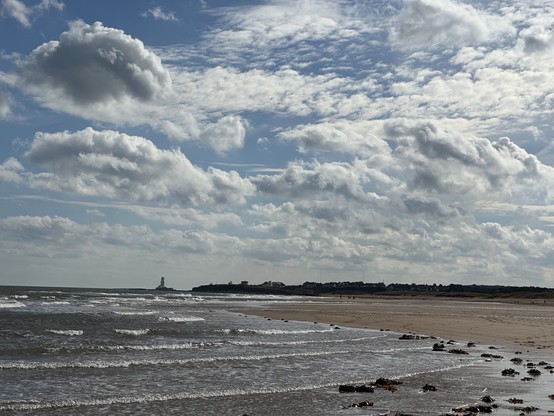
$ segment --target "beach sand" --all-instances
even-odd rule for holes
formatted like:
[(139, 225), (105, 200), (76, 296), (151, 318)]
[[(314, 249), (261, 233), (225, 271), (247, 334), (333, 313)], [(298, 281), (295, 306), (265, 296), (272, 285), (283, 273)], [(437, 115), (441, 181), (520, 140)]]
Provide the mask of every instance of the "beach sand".
[[(554, 302), (541, 300), (470, 299), (461, 301), (456, 298), (441, 298), (417, 296), (409, 296), (392, 298), (379, 296), (350, 298), (344, 296), (308, 298), (303, 302), (277, 303), (234, 311), (246, 314), (263, 316), (269, 319), (308, 321), (331, 324), (346, 327), (356, 327), (432, 336), (448, 340), (457, 340), (464, 349), (466, 342), (472, 341), (481, 346), (481, 351), (497, 348), (491, 352), (501, 354), (501, 359), (488, 360), (487, 365), (491, 366), (491, 377), (505, 381), (503, 394), (497, 395), (491, 390), (483, 389), (483, 394), (495, 394), (497, 408), (493, 411), (499, 416), (518, 414), (544, 415), (554, 413), (554, 402), (548, 397), (554, 393), (553, 375), (543, 369), (543, 376), (531, 382), (521, 380), (527, 370), (526, 363), (544, 360), (548, 363), (554, 359)], [(514, 368), (522, 374), (515, 378), (499, 376), (502, 368)], [(483, 405), (476, 397), (468, 398), (468, 402), (461, 408), (468, 409), (468, 405)], [(511, 356), (523, 358), (523, 365), (513, 365), (510, 361)], [(516, 397), (525, 404), (510, 404), (507, 398)], [(468, 411), (462, 414), (476, 414)]]
[(544, 350), (540, 353), (552, 354), (548, 349), (554, 348), (554, 303), (541, 300), (481, 300), (461, 301), (454, 298), (440, 299), (429, 297), (405, 297), (399, 298), (369, 297), (337, 297), (316, 298), (297, 303), (276, 304), (261, 308), (242, 310), (243, 313), (259, 315), (274, 319), (279, 319), (309, 321), (354, 327), (389, 330), (402, 333), (414, 333), (435, 336), (447, 339), (458, 339), (503, 346), (523, 351)]

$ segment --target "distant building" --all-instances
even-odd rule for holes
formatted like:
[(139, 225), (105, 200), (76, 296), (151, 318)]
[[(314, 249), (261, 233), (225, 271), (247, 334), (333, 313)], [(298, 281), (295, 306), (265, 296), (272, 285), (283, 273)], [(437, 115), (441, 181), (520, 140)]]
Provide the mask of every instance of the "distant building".
[(277, 282), (267, 281), (263, 283), (259, 286), (278, 288), (284, 287), (287, 286), (283, 283), (281, 282)]
[(155, 289), (155, 290), (164, 291), (173, 291), (174, 289), (165, 286), (165, 278), (161, 276), (160, 283)]
[(165, 285), (165, 278), (163, 277), (161, 277), (160, 283), (157, 287), (156, 289), (159, 290), (164, 290), (166, 288)]

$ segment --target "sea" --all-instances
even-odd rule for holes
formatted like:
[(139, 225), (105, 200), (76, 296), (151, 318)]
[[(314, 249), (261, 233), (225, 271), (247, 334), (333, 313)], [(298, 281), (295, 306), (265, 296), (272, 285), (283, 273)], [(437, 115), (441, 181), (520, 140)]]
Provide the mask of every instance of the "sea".
[[(495, 399), (495, 414), (512, 414), (524, 405), (541, 408), (538, 414), (547, 414), (554, 404), (547, 396), (554, 393), (554, 376), (540, 367), (543, 375), (527, 382), (521, 381), (528, 367), (513, 365), (509, 360), (517, 353), (501, 347), (493, 350), (490, 345), (467, 346), (468, 340), (447, 340), (428, 338), (405, 340), (402, 335), (382, 328), (368, 329), (340, 327), (330, 323), (286, 321), (256, 316), (257, 310), (285, 303), (316, 303), (322, 301), (312, 297), (201, 294), (175, 291), (76, 289), (0, 286), (0, 414), (13, 415), (281, 415), (450, 415), (455, 407), (483, 404), (480, 399), (488, 394)], [(379, 377), (401, 381), (396, 390), (376, 388), (373, 393), (339, 393), (339, 385), (370, 385)], [(431, 346), (442, 341), (449, 348), (468, 350), (467, 356), (433, 351)], [(504, 377), (500, 372), (507, 367), (515, 367), (522, 376)], [(481, 356), (490, 352), (506, 357), (500, 360)], [(515, 397), (524, 400), (524, 404), (510, 404), (507, 400)], [(531, 356), (521, 355), (525, 363), (541, 357)], [(426, 384), (434, 385), (437, 391), (423, 391)], [(233, 311), (240, 310), (252, 310), (246, 314)]]

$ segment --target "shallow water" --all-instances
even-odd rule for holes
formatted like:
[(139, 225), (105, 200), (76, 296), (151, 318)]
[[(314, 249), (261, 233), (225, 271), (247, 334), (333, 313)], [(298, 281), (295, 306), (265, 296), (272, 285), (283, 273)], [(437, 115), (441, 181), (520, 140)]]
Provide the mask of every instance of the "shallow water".
[[(537, 406), (544, 411), (554, 408), (547, 395), (554, 392), (554, 376), (546, 371), (534, 381), (522, 382), (527, 369), (510, 363), (513, 351), (493, 350), (507, 358), (488, 362), (480, 354), (492, 351), (485, 345), (469, 349), (461, 342), (451, 348), (466, 348), (471, 354), (461, 355), (432, 352), (431, 345), (439, 340), (399, 340), (399, 334), (383, 331), (345, 328), (313, 323), (277, 321), (227, 312), (229, 307), (266, 305), (273, 302), (318, 301), (313, 299), (268, 296), (198, 295), (187, 293), (2, 287), (0, 293), (0, 411), (19, 414), (94, 415), (104, 414), (139, 415), (165, 414), (250, 415), (347, 415), (403, 412), (420, 415), (446, 414), (454, 407), (477, 402), (485, 393), (495, 397), (500, 407), (495, 414), (514, 414), (513, 406), (504, 401), (513, 395), (525, 399), (525, 404)], [(404, 382), (395, 393), (377, 388), (374, 393), (339, 394), (338, 385), (370, 383), (379, 377), (399, 378)], [(501, 377), (500, 371), (506, 367), (518, 368), (522, 375), (514, 378)], [(374, 402), (373, 408), (353, 408), (348, 406), (366, 400)], [(438, 392), (421, 392), (426, 383), (436, 384)], [(550, 357), (533, 357), (536, 362)]]

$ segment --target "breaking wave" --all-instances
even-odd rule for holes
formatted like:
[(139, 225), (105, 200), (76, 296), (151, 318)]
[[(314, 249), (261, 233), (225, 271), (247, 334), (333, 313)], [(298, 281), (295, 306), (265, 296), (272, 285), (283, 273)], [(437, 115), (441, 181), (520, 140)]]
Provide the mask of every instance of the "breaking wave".
[(136, 330), (126, 329), (113, 329), (114, 332), (122, 335), (133, 336), (139, 336), (148, 334), (150, 331), (150, 329), (140, 329)]
[(204, 321), (205, 319), (203, 318), (191, 316), (178, 316), (176, 317), (161, 317), (157, 318), (161, 321), (178, 322), (191, 322)]
[[(254, 389), (244, 390), (238, 389), (207, 391), (195, 393), (188, 393), (184, 392), (171, 394), (149, 394), (138, 396), (123, 396), (84, 400), (62, 400), (40, 401), (30, 401), (22, 402), (10, 401), (0, 402), (0, 410), (5, 411), (18, 411), (66, 408), (82, 406), (107, 406), (117, 404), (145, 404), (165, 401), (210, 398), (241, 396), (265, 394), (271, 394), (297, 392), (335, 387), (344, 382), (339, 383), (335, 382), (330, 383), (310, 384), (295, 386), (277, 387), (262, 389)], [(458, 364), (460, 365), (451, 366), (419, 372), (400, 374), (393, 378), (403, 378), (415, 376), (421, 374), (433, 373), (447, 371), (470, 366), (473, 364)], [(345, 384), (361, 384), (374, 382), (374, 380), (363, 380), (349, 381)]]
[(26, 305), (18, 301), (5, 299), (0, 299), (0, 309), (17, 308), (25, 307)]
[(370, 337), (365, 337), (349, 339), (323, 340), (312, 340), (290, 341), (273, 342), (269, 341), (227, 341), (228, 344), (240, 346), (273, 346), (288, 345), (293, 346), (297, 345), (320, 344), (336, 344), (354, 342), (361, 342), (373, 339), (382, 338), (382, 336), (374, 336)]
[(224, 356), (183, 359), (152, 359), (130, 360), (104, 361), (96, 360), (92, 361), (64, 362), (14, 362), (0, 363), (0, 370), (17, 369), (49, 369), (72, 368), (124, 368), (134, 366), (148, 366), (167, 365), (171, 366), (201, 363), (209, 363), (235, 361), (255, 361), (288, 358), (316, 357), (320, 356), (341, 355), (361, 353), (386, 353), (402, 351), (428, 349), (428, 347), (416, 347), (414, 348), (408, 348), (376, 350), (371, 351), (363, 350), (322, 351), (316, 352), (287, 353), (262, 355), (242, 356)]
[(73, 336), (78, 336), (83, 335), (84, 331), (82, 330), (60, 330), (50, 329), (45, 331), (58, 335)]
[(131, 316), (136, 316), (134, 315), (141, 316), (153, 315), (156, 313), (153, 311), (113, 311), (114, 314), (118, 315)]
[(333, 327), (329, 329), (325, 329), (317, 330), (318, 329), (310, 330), (287, 330), (273, 329), (269, 330), (255, 329), (222, 329), (215, 331), (220, 333), (229, 334), (249, 334), (272, 335), (289, 335), (287, 334), (295, 335), (301, 334), (320, 333), (328, 333), (334, 331)]

